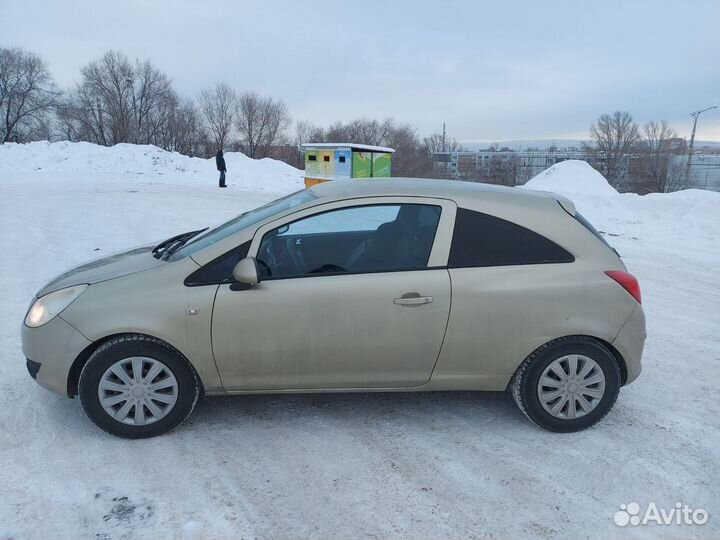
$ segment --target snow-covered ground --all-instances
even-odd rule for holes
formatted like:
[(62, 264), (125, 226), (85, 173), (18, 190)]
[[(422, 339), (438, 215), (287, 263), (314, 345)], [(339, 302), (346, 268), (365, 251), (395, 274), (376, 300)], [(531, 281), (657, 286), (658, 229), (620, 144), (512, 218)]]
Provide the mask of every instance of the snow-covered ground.
[[(649, 333), (642, 376), (622, 391), (614, 411), (594, 429), (574, 434), (550, 434), (531, 425), (504, 394), (465, 393), (255, 396), (203, 399), (188, 423), (170, 435), (132, 442), (107, 436), (86, 419), (77, 402), (58, 397), (37, 386), (26, 373), (18, 330), (31, 297), (42, 284), (65, 268), (97, 256), (223, 220), (301, 186), (301, 172), (277, 162), (227, 154), (229, 190), (218, 190), (214, 162), (168, 154), (152, 147), (122, 146), (109, 149), (83, 144), (0, 145), (0, 272), (4, 280), (0, 333), (0, 539), (235, 538), (718, 538), (720, 527), (720, 194), (694, 191), (641, 197), (615, 194), (594, 171), (575, 161), (558, 165), (528, 186), (565, 192), (614, 245), (642, 284)], [(710, 512), (705, 526), (615, 526), (612, 515), (630, 501), (671, 510), (677, 501)]]

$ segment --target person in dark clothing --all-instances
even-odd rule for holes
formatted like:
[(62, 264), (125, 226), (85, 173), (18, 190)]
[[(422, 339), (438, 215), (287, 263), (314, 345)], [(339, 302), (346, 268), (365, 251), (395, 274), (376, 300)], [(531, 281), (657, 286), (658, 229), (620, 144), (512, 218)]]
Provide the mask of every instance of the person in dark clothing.
[(225, 180), (225, 176), (227, 171), (222, 149), (219, 149), (216, 155), (216, 166), (218, 171), (220, 171), (219, 186), (221, 188), (226, 188)]

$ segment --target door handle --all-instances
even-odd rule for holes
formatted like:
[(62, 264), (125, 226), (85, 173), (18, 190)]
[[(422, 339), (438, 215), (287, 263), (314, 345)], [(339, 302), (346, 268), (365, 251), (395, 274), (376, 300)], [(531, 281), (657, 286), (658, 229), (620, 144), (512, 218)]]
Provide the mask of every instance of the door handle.
[(399, 298), (395, 298), (393, 301), (394, 304), (404, 306), (417, 306), (432, 303), (433, 299), (431, 296), (421, 296), (416, 293), (409, 293)]

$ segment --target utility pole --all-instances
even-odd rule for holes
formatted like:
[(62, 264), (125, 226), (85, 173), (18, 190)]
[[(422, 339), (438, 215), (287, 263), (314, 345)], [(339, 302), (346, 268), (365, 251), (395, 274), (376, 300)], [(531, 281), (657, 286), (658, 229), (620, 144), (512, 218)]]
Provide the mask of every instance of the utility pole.
[(442, 152), (445, 152), (446, 150), (446, 126), (445, 122), (443, 122), (442, 139)]
[(699, 115), (707, 111), (717, 108), (717, 106), (713, 106), (691, 113), (691, 115), (694, 119), (690, 142), (689, 147), (688, 157), (686, 169), (685, 181), (689, 183), (691, 164), (693, 153), (695, 136), (696, 132), (696, 128)]

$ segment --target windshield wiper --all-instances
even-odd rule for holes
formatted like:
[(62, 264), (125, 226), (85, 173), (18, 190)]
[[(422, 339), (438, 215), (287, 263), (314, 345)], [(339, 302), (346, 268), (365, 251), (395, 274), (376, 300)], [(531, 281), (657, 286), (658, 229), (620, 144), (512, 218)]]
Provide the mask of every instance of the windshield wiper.
[(205, 227), (205, 228), (198, 230), (190, 232), (177, 239), (173, 242), (166, 246), (161, 255), (159, 259), (166, 260), (181, 247), (186, 244), (189, 240), (202, 233), (206, 231), (210, 227)]
[(171, 237), (163, 241), (155, 246), (152, 251), (153, 254), (157, 254), (155, 258), (159, 257), (162, 252), (167, 245), (173, 242), (188, 233), (182, 233), (182, 234)]
[(207, 230), (208, 227), (205, 228), (176, 235), (165, 240), (154, 247), (152, 251), (154, 257), (160, 259), (165, 259), (185, 243), (193, 237)]

